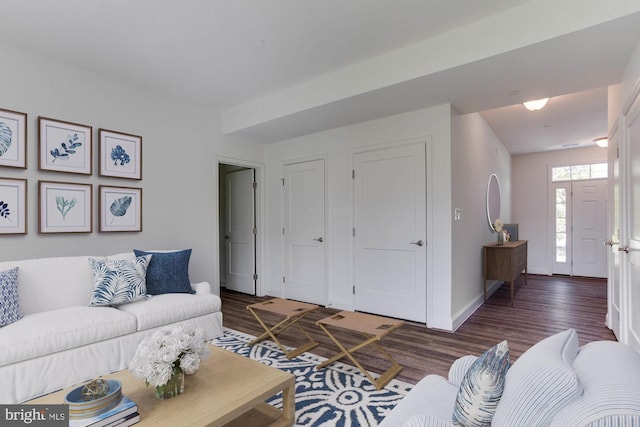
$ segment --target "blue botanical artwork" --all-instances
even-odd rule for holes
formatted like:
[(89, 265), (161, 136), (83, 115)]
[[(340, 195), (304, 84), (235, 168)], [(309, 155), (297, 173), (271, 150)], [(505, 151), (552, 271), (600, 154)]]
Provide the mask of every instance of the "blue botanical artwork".
[(61, 149), (56, 148), (49, 151), (53, 157), (52, 163), (54, 163), (56, 159), (60, 158), (65, 160), (69, 159), (70, 155), (76, 154), (78, 147), (82, 146), (82, 142), (77, 141), (79, 138), (77, 132), (72, 135), (68, 135), (68, 138), (66, 142), (61, 143)]
[(2, 217), (10, 221), (11, 221), (10, 216), (10, 210), (8, 204), (5, 202), (0, 200), (0, 217)]
[(118, 166), (123, 166), (130, 162), (130, 156), (126, 152), (121, 145), (116, 145), (111, 152), (111, 158), (114, 162), (114, 166)]
[(75, 206), (77, 202), (76, 198), (74, 198), (70, 200), (65, 199), (64, 197), (59, 195), (60, 196), (56, 196), (56, 204), (58, 211), (62, 214), (63, 222), (66, 218), (66, 216), (71, 209)]
[(12, 143), (12, 132), (9, 126), (5, 122), (0, 122), (0, 157), (6, 152), (7, 152), (10, 147)]
[(110, 211), (114, 216), (111, 222), (112, 224), (116, 217), (121, 217), (125, 215), (132, 202), (132, 196), (124, 196), (120, 198), (115, 200), (114, 200), (110, 207)]

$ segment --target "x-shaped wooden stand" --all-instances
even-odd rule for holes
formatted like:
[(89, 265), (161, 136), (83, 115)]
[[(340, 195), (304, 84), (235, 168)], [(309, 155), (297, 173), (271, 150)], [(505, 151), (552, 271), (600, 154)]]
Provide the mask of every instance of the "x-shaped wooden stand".
[[(301, 319), (315, 309), (320, 307), (316, 305), (300, 302), (277, 298), (274, 299), (249, 305), (247, 308), (253, 315), (264, 329), (264, 333), (246, 344), (249, 346), (269, 338), (271, 338), (285, 354), (289, 360), (301, 354), (314, 348), (318, 345), (313, 339), (298, 323)], [(277, 335), (294, 325), (307, 337), (308, 341), (307, 343), (292, 350), (289, 350), (278, 340)], [(258, 314), (259, 311), (269, 312), (280, 316), (284, 316), (284, 319), (270, 327), (262, 320)]]
[[(349, 358), (353, 364), (359, 368), (369, 380), (373, 383), (377, 390), (381, 389), (403, 369), (393, 358), (388, 352), (384, 350), (380, 344), (380, 340), (391, 332), (404, 324), (403, 320), (392, 319), (361, 313), (343, 311), (332, 316), (320, 320), (316, 323), (335, 344), (337, 345), (341, 352), (315, 367), (321, 369), (344, 357)], [(375, 345), (382, 354), (391, 362), (392, 366), (376, 380), (354, 357), (353, 353), (371, 344)], [(366, 338), (362, 342), (348, 349), (340, 343), (338, 339), (326, 328), (329, 326), (353, 332), (361, 333)]]

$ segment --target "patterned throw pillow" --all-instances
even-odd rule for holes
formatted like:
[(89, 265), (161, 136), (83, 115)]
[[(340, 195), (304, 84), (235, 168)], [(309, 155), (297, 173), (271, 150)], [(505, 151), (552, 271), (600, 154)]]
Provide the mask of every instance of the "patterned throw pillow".
[(141, 256), (151, 254), (153, 257), (149, 265), (147, 272), (147, 292), (151, 295), (155, 295), (169, 293), (187, 293), (194, 294), (195, 292), (191, 287), (190, 279), (188, 272), (191, 249), (171, 252), (150, 252), (134, 249), (134, 255)]
[(506, 373), (510, 366), (508, 345), (506, 340), (491, 348), (477, 359), (471, 366), (465, 375), (459, 388), (453, 414), (453, 422), (466, 427), (490, 426), (494, 414), (503, 392)]
[(146, 286), (146, 275), (147, 267), (152, 256), (148, 255), (146, 256), (138, 257), (134, 260), (120, 260), (98, 259), (90, 258), (89, 262), (92, 268), (92, 273), (94, 284), (94, 289), (89, 304), (91, 306), (113, 306), (125, 304), (143, 298), (147, 297)]
[(18, 267), (6, 271), (0, 272), (0, 327), (8, 325), (15, 322), (23, 317), (23, 315), (20, 309), (18, 291)]

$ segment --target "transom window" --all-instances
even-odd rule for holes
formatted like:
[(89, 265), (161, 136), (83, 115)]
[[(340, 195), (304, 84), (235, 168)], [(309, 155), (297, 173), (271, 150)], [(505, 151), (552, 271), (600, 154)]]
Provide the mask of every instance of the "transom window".
[(593, 179), (606, 178), (608, 177), (608, 167), (607, 163), (594, 163), (592, 164), (588, 164), (567, 166), (553, 167), (552, 170), (552, 182)]

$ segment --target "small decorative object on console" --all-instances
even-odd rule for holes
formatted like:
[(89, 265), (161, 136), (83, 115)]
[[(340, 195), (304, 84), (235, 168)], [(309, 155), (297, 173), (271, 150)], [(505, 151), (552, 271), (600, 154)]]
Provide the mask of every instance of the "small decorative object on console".
[(82, 398), (86, 401), (94, 400), (105, 396), (109, 393), (110, 389), (110, 385), (106, 380), (100, 379), (95, 379), (84, 385), (81, 391)]
[(151, 385), (155, 387), (155, 396), (160, 399), (170, 398), (181, 394), (184, 389), (184, 373), (189, 374), (195, 373), (199, 367), (200, 361), (208, 357), (210, 350), (208, 346), (204, 341), (204, 334), (201, 328), (179, 327), (165, 328), (155, 333), (148, 339), (143, 341), (139, 344), (129, 365), (129, 369), (135, 377), (145, 380), (146, 385)]

